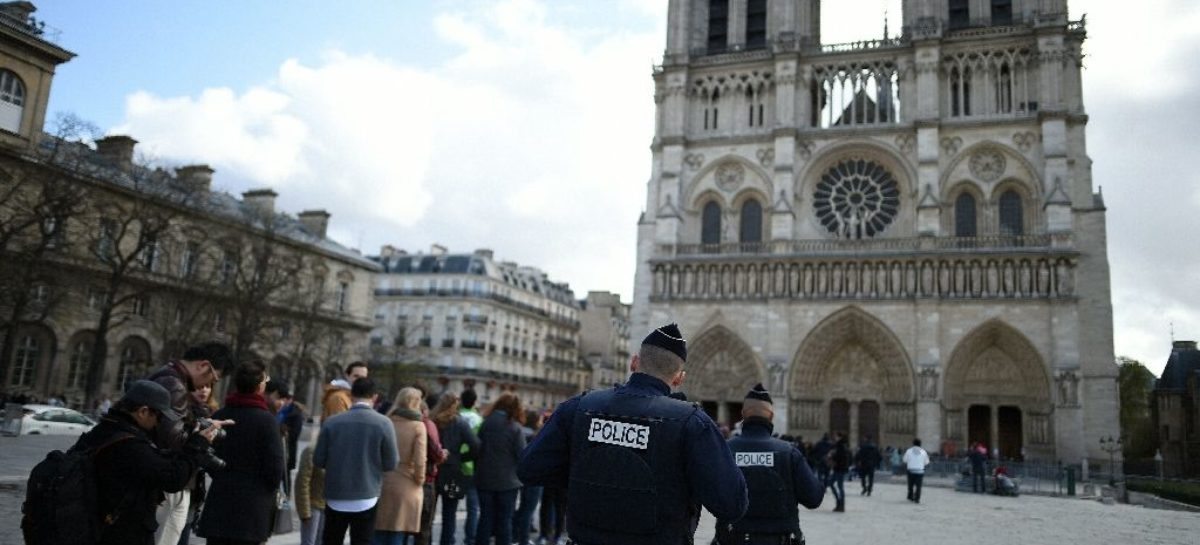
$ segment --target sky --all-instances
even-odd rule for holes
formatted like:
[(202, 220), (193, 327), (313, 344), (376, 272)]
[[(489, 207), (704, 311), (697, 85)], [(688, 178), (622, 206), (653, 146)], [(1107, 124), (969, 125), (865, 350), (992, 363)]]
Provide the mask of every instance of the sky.
[[(538, 267), (584, 296), (588, 290), (609, 290), (631, 300), (638, 219), (649, 180), (654, 109), (651, 70), (665, 46), (666, 0), (457, 0), (255, 1), (43, 0), (34, 15), (58, 31), (56, 42), (80, 56), (58, 68), (47, 116), (70, 112), (96, 123), (105, 133), (133, 135), (145, 159), (168, 165), (207, 163), (216, 170), (214, 186), (234, 194), (268, 186), (280, 193), (277, 208), (292, 213), (320, 207), (332, 213), (330, 236), (370, 255), (386, 243), (416, 253), (437, 243), (461, 252), (490, 247), (500, 259)], [(1200, 3), (1193, 0), (1072, 0), (1071, 19), (1088, 14), (1083, 98), (1089, 115), (1088, 150), (1107, 208), (1116, 354), (1133, 357), (1160, 374), (1174, 339), (1200, 338), (1200, 223), (1200, 170), (1187, 162), (1200, 146), (1200, 74), (1187, 64), (1200, 48)], [(892, 34), (900, 31), (900, 0), (840, 0), (823, 2), (822, 35), (827, 43), (880, 38), (887, 10)]]

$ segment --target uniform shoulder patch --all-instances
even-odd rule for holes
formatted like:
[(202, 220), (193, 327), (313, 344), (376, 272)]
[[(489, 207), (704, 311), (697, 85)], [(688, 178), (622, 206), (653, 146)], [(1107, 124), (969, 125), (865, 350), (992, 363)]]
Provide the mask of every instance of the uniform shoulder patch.
[(774, 467), (775, 452), (735, 452), (735, 462), (738, 467)]
[(648, 448), (650, 432), (650, 426), (593, 418), (588, 426), (588, 440), (592, 442), (603, 443), (644, 450)]

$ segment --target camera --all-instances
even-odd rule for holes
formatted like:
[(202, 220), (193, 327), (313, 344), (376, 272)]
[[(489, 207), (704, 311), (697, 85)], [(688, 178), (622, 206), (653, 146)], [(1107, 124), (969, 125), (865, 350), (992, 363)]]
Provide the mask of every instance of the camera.
[[(198, 460), (201, 467), (209, 472), (213, 472), (223, 470), (227, 465), (225, 461), (216, 455), (214, 449), (206, 440), (203, 447), (198, 454)], [(213, 421), (208, 418), (202, 418), (198, 420), (198, 425), (195, 433), (198, 434), (208, 429), (214, 425)], [(217, 429), (213, 437), (213, 442), (224, 439), (226, 432), (222, 429)]]

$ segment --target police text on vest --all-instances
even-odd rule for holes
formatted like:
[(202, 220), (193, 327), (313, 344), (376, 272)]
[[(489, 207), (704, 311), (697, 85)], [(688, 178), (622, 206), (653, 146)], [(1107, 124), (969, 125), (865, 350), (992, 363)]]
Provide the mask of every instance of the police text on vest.
[(593, 419), (589, 425), (588, 441), (604, 443), (645, 450), (648, 446), (648, 441), (650, 429), (648, 426), (598, 419)]
[(752, 467), (757, 466), (774, 467), (774, 452), (737, 452), (735, 456), (736, 465), (740, 467)]

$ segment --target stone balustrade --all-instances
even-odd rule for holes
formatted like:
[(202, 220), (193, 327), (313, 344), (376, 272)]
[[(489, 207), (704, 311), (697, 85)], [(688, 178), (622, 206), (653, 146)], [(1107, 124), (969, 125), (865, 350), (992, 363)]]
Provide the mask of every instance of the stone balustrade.
[(1024, 237), (934, 238), (918, 241), (918, 250), (912, 250), (913, 238), (865, 241), (789, 241), (756, 245), (712, 245), (712, 253), (702, 253), (693, 245), (660, 246), (659, 257), (651, 260), (653, 279), (652, 300), (660, 302), (678, 300), (732, 300), (780, 298), (807, 299), (893, 300), (923, 298), (946, 299), (1049, 299), (1074, 297), (1077, 253), (1070, 244), (1055, 245), (1056, 234)]

